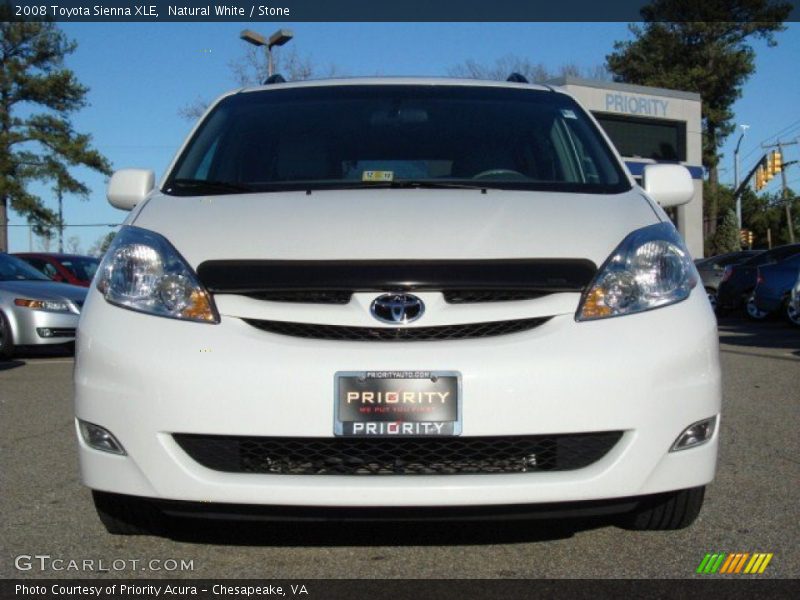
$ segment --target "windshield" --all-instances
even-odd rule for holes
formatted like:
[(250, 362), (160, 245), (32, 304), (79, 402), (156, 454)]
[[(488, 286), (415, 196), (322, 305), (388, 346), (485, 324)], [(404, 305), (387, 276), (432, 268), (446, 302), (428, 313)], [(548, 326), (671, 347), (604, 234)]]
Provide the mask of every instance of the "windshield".
[(198, 128), (174, 167), (163, 189), (169, 194), (196, 195), (301, 189), (348, 188), (410, 184), (550, 190), (589, 193), (614, 193), (628, 190), (631, 186), (609, 147), (585, 112), (569, 96), (545, 90), (448, 85), (347, 85), (263, 90), (236, 94), (223, 99)]
[(0, 281), (18, 281), (22, 280), (43, 281), (50, 281), (50, 279), (25, 262), (15, 257), (4, 254), (0, 254)]
[(88, 257), (66, 257), (59, 260), (61, 264), (73, 274), (78, 280), (91, 281), (99, 264), (99, 259)]

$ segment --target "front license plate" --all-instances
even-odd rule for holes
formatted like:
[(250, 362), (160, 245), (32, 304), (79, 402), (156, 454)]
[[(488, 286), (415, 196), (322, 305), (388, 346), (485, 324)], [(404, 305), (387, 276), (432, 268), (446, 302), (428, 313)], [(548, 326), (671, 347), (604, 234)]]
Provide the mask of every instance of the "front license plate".
[(338, 372), (335, 376), (335, 413), (334, 434), (342, 436), (458, 436), (461, 432), (460, 373), (452, 371), (365, 371), (361, 372)]

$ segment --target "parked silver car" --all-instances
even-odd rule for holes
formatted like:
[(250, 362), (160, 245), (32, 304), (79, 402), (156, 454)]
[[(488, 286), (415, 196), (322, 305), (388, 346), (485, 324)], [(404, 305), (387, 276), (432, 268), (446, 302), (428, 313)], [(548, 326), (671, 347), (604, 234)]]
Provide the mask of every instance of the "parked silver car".
[(65, 344), (74, 341), (81, 308), (87, 292), (86, 288), (54, 282), (22, 260), (6, 254), (0, 254), (0, 358), (10, 357), (18, 346)]

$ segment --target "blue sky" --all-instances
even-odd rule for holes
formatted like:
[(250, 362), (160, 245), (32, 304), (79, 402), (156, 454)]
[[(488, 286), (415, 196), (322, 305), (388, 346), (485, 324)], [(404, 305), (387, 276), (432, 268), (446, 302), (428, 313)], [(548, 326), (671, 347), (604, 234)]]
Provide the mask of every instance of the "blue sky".
[[(242, 56), (245, 44), (238, 39), (238, 32), (246, 26), (268, 34), (276, 27), (268, 23), (159, 23), (155, 24), (63, 23), (62, 29), (79, 44), (77, 50), (66, 63), (89, 88), (89, 106), (74, 117), (76, 130), (92, 134), (95, 146), (111, 160), (114, 168), (139, 167), (154, 169), (160, 178), (192, 124), (178, 115), (178, 109), (198, 98), (210, 99), (236, 85), (228, 62)], [(602, 63), (616, 41), (631, 38), (625, 23), (302, 23), (281, 25), (294, 29), (295, 39), (290, 42), (302, 56), (309, 56), (320, 65), (333, 64), (346, 75), (446, 75), (449, 68), (471, 58), (484, 63), (509, 54), (527, 57), (555, 69), (567, 62), (589, 67)], [(744, 95), (735, 106), (737, 122), (751, 125), (742, 144), (742, 171), (746, 171), (761, 155), (759, 144), (790, 125), (785, 139), (800, 137), (800, 78), (790, 75), (800, 53), (800, 24), (792, 24), (780, 35), (775, 49), (756, 41), (757, 71), (744, 88)], [(126, 214), (106, 204), (104, 177), (77, 168), (75, 172), (93, 190), (87, 202), (70, 196), (65, 199), (65, 220), (67, 224), (120, 223)], [(110, 228), (78, 227), (66, 229), (65, 238), (78, 236), (83, 252)], [(27, 251), (29, 244), (27, 227), (10, 227), (10, 251)], [(722, 181), (733, 180), (733, 147), (737, 136), (731, 136), (724, 149)], [(783, 161), (800, 158), (800, 145), (788, 148)], [(52, 207), (56, 205), (47, 187), (34, 188)], [(800, 187), (800, 167), (789, 172), (789, 181)], [(9, 223), (25, 223), (21, 217), (11, 212)], [(41, 247), (34, 238), (34, 249)]]

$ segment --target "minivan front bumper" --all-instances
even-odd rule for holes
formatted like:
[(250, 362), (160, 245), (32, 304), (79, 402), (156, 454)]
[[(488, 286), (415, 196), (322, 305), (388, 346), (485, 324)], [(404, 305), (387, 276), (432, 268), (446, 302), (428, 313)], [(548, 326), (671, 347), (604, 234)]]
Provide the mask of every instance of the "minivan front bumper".
[[(315, 507), (416, 507), (538, 504), (626, 498), (705, 485), (714, 478), (719, 427), (707, 443), (674, 453), (668, 450), (687, 426), (720, 413), (720, 377), (716, 326), (703, 289), (697, 287), (688, 300), (672, 306), (630, 316), (578, 323), (572, 314), (559, 314), (533, 330), (483, 339), (427, 342), (366, 342), (311, 340), (264, 332), (225, 314), (218, 325), (190, 323), (149, 316), (111, 306), (92, 289), (82, 321), (75, 368), (76, 418), (107, 428), (124, 447), (125, 456), (91, 449), (78, 433), (82, 481), (92, 489), (163, 500), (226, 504)], [(548, 472), (434, 475), (303, 475), (225, 472), (200, 465), (181, 448), (172, 434), (321, 438), (333, 438), (333, 380), (338, 371), (387, 370), (459, 371), (463, 381), (463, 436), (509, 436), (621, 431), (624, 435), (602, 458), (580, 469)]]

